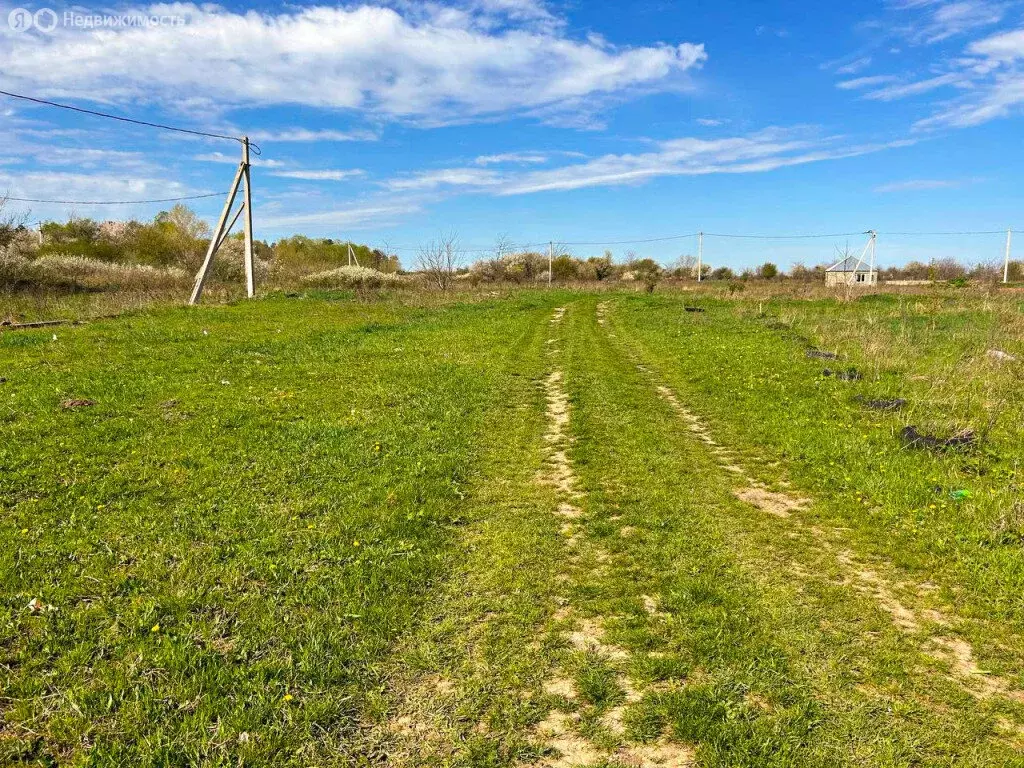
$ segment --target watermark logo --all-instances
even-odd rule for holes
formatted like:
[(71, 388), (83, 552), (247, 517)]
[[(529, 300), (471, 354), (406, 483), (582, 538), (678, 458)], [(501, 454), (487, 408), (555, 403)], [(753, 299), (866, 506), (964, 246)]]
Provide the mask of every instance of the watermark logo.
[(23, 8), (16, 8), (11, 10), (8, 16), (8, 24), (11, 29), (20, 32), (25, 32), (32, 28), (33, 24), (33, 15), (31, 11)]
[(57, 27), (76, 29), (116, 29), (143, 28), (163, 26), (184, 26), (189, 22), (186, 17), (177, 15), (111, 14), (99, 14), (68, 10), (59, 15), (54, 9), (44, 7), (33, 12), (24, 8), (14, 8), (8, 15), (8, 25), (13, 31), (26, 32), (34, 28), (45, 33), (53, 32)]
[(47, 8), (43, 8), (36, 11), (33, 17), (33, 21), (36, 28), (44, 32), (51, 32), (57, 27), (59, 19), (58, 15), (54, 10)]

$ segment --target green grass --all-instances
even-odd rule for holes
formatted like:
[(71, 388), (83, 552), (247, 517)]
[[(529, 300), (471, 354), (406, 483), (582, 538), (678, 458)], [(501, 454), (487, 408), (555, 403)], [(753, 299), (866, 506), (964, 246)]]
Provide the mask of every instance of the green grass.
[[(940, 610), (953, 622), (940, 633), (969, 640), (981, 668), (1020, 689), (1024, 514), (1019, 510), (1020, 363), (997, 364), (984, 356), (990, 347), (1021, 355), (1021, 308), (1010, 300), (937, 296), (832, 301), (697, 299), (706, 313), (684, 312), (692, 296), (524, 292), (489, 301), (358, 300), (338, 293), (280, 296), (233, 306), (153, 309), (86, 325), (0, 333), (0, 514), (0, 600), (0, 763), (39, 765), (313, 765), (514, 766), (554, 753), (536, 728), (555, 709), (570, 718), (573, 737), (595, 746), (607, 766), (636, 745), (677, 744), (704, 766), (1019, 765), (1021, 704), (1002, 694), (978, 697), (928, 647), (938, 629), (902, 632), (874, 595), (858, 588), (836, 554), (847, 551), (889, 580), (898, 599), (915, 611)], [(774, 517), (734, 497), (738, 482), (657, 391), (667, 385), (757, 479), (813, 501), (791, 518)], [(572, 494), (538, 481), (551, 457), (544, 382), (559, 370), (570, 405), (566, 452), (574, 477)], [(972, 425), (985, 433), (979, 451), (939, 455), (902, 448), (896, 434), (907, 423), (939, 432)], [(803, 356), (808, 344), (839, 351), (865, 378), (851, 383), (820, 375), (830, 363)], [(567, 634), (583, 621), (600, 626), (613, 653), (573, 649)], [(908, 409), (894, 415), (866, 410), (854, 397), (906, 397)], [(554, 510), (568, 500), (581, 511), (567, 529)], [(61, 402), (78, 398), (95, 405), (64, 409)], [(597, 303), (606, 302), (606, 324), (597, 323)], [(547, 692), (556, 678), (571, 696)], [(621, 708), (623, 732), (609, 724)]]
[[(251, 761), (304, 764), (346, 753), (367, 691), (380, 684), (373, 669), (397, 636), (411, 627), (466, 510), (466, 489), (479, 458), (486, 419), (502, 402), (509, 376), (505, 344), (528, 331), (535, 301), (509, 306), (464, 305), (430, 312), (398, 307), (276, 300), (228, 308), (163, 311), (77, 328), (0, 335), (4, 421), (0, 471), (3, 605), (4, 760), (62, 761), (86, 754), (96, 763), (179, 764), (234, 762), (233, 753)], [(93, 407), (62, 410), (67, 398), (92, 398)], [(25, 608), (34, 597), (48, 606), (36, 616)]]

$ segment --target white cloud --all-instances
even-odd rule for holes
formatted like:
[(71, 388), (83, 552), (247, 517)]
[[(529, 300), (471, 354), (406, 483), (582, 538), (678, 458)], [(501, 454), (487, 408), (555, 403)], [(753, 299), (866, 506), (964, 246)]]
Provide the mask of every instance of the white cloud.
[(885, 184), (875, 187), (874, 191), (878, 193), (884, 193), (908, 191), (923, 191), (943, 189), (952, 189), (959, 188), (965, 185), (966, 181), (958, 180), (917, 179)]
[(501, 172), (476, 168), (455, 168), (427, 171), (384, 182), (389, 189), (397, 191), (448, 189), (506, 195), (530, 194), (535, 192), (642, 183), (655, 177), (723, 173), (747, 173), (762, 172), (788, 166), (861, 155), (911, 143), (907, 141), (897, 141), (884, 144), (851, 145), (841, 137), (817, 137), (802, 131), (771, 128), (746, 136), (709, 140), (688, 137), (660, 142), (654, 151), (636, 154), (611, 154), (585, 161), (542, 170)]
[[(242, 157), (237, 154), (228, 154), (216, 151), (193, 156), (193, 159), (202, 162), (211, 162), (225, 164), (238, 165)], [(286, 164), (281, 161), (256, 157), (251, 157), (250, 161), (252, 165), (257, 167), (274, 168), (281, 167)]]
[[(295, 104), (332, 109), (351, 109), (393, 118), (441, 121), (520, 113), (638, 89), (669, 88), (707, 59), (703, 46), (690, 43), (616, 47), (572, 39), (544, 18), (543, 5), (521, 1), (485, 0), (462, 10), (429, 4), (403, 6), (403, 12), (385, 6), (309, 7), (281, 13), (237, 13), (212, 5), (179, 4), (144, 8), (142, 12), (158, 15), (172, 11), (189, 19), (187, 26), (158, 26), (82, 30), (59, 27), (49, 35), (1, 35), (0, 46), (4, 82), (47, 96), (93, 93), (110, 102), (153, 101), (168, 105), (232, 107)], [(501, 13), (505, 23), (495, 27), (493, 13)]]
[(704, 118), (698, 118), (696, 121), (699, 125), (707, 127), (717, 127), (726, 124), (728, 121), (724, 119)]
[(388, 188), (395, 191), (429, 190), (444, 187), (463, 187), (470, 186), (480, 188), (500, 183), (502, 178), (496, 171), (477, 168), (452, 168), (417, 173), (392, 179), (384, 183)]
[(900, 27), (899, 31), (913, 42), (921, 44), (933, 44), (999, 23), (1005, 15), (1008, 3), (989, 0), (900, 0), (892, 5), (899, 11), (917, 11), (921, 13), (913, 23)]
[(1024, 109), (1024, 27), (1015, 30), (998, 33), (974, 42), (967, 47), (966, 55), (950, 63), (956, 70), (949, 76), (958, 77), (965, 91), (961, 97), (943, 103), (935, 114), (918, 122), (915, 127), (922, 129), (932, 129), (940, 127), (969, 127), (1012, 115)]
[(863, 98), (871, 100), (891, 101), (918, 95), (929, 92), (942, 87), (965, 84), (965, 78), (958, 73), (947, 73), (921, 81), (891, 86), (867, 93)]
[(398, 220), (403, 216), (420, 211), (420, 206), (417, 202), (403, 201), (396, 203), (378, 203), (374, 202), (351, 204), (325, 211), (286, 215), (268, 216), (260, 216), (260, 225), (269, 229), (280, 229), (292, 227), (340, 227), (355, 228), (363, 226), (379, 226)]
[(889, 75), (877, 75), (875, 76), (868, 76), (842, 81), (835, 84), (837, 88), (845, 90), (856, 90), (880, 85), (898, 80), (895, 76)]
[[(131, 176), (124, 173), (90, 173), (33, 171), (11, 174), (0, 171), (0, 190), (11, 197), (54, 200), (87, 201), (127, 201), (176, 197), (206, 193), (212, 190), (191, 188), (179, 182), (170, 181), (157, 175)], [(70, 213), (102, 219), (150, 218), (160, 207), (149, 204), (100, 205), (17, 203), (19, 209), (30, 210), (33, 218), (61, 218)]]
[(366, 173), (361, 169), (348, 169), (346, 170), (286, 170), (272, 171), (271, 175), (276, 177), (314, 181), (341, 181), (347, 179), (364, 175)]
[(835, 69), (836, 73), (842, 75), (851, 75), (861, 71), (872, 64), (872, 56), (864, 56), (856, 59), (840, 66)]
[(511, 153), (505, 153), (479, 156), (473, 161), (477, 165), (484, 166), (488, 165), (509, 164), (537, 164), (547, 162), (549, 158), (546, 154), (527, 152), (513, 152)]
[(250, 137), (253, 141), (262, 142), (336, 142), (359, 141), (376, 141), (381, 137), (378, 133), (368, 130), (341, 131), (329, 129), (315, 130), (299, 128), (284, 129), (254, 132)]
[(972, 43), (968, 48), (969, 53), (983, 57), (994, 62), (1003, 63), (1012, 63), (1024, 58), (1024, 29), (1017, 29), (1008, 32), (1000, 33)]

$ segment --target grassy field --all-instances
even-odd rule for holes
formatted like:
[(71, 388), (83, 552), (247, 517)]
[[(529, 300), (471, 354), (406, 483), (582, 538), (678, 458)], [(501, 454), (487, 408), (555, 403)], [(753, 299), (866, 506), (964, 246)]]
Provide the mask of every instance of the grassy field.
[[(936, 290), (916, 296), (870, 295), (852, 300), (536, 291), (444, 301), (315, 294), (199, 308), (152, 308), (76, 326), (0, 332), (0, 595), (0, 764), (131, 766), (963, 766), (1024, 765), (1024, 506), (1022, 502), (1024, 297)], [(907, 426), (942, 438), (973, 429), (977, 445), (940, 450), (908, 446), (899, 433)], [(877, 410), (870, 401), (898, 399), (899, 410)]]

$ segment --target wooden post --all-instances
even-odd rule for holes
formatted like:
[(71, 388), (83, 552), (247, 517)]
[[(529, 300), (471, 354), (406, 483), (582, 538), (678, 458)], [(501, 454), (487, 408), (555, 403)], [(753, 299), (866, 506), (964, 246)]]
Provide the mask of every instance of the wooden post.
[[(188, 303), (192, 305), (197, 304), (200, 298), (215, 254), (226, 234), (225, 227), (228, 215), (234, 203), (245, 166), (240, 163), (217, 225), (212, 234), (209, 247), (203, 263), (197, 275), (195, 284)], [(248, 218), (248, 209), (246, 205), (247, 216)]]
[(549, 241), (549, 273), (548, 284), (551, 288), (553, 277), (553, 242)]
[(242, 138), (242, 159), (241, 168), (243, 172), (244, 184), (244, 255), (247, 298), (252, 298), (255, 294), (255, 269), (253, 249), (253, 238), (251, 188), (249, 146), (248, 136)]
[(223, 233), (217, 245), (217, 252), (222, 247), (245, 207), (244, 201), (236, 211), (229, 224), (225, 228)]

